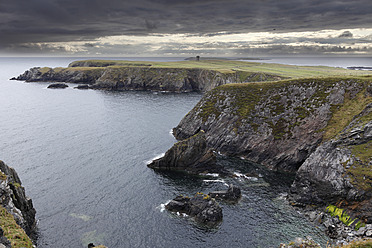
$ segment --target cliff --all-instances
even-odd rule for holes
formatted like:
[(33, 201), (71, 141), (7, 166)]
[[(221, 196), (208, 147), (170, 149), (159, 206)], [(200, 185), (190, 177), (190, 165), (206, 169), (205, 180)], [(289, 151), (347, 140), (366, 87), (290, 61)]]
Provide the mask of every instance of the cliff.
[[(293, 200), (298, 203), (323, 205), (337, 203), (361, 208), (357, 215), (371, 223), (370, 201), (372, 185), (371, 162), (372, 118), (372, 83), (366, 79), (356, 78), (316, 78), (314, 79), (289, 80), (274, 82), (224, 85), (207, 92), (201, 100), (181, 121), (173, 131), (176, 138), (182, 140), (190, 137), (202, 130), (204, 131), (207, 147), (226, 155), (243, 157), (251, 161), (262, 164), (271, 169), (298, 172), (292, 188)], [(369, 204), (358, 204), (363, 201), (369, 202)]]
[(321, 76), (370, 75), (372, 72), (364, 71), (347, 70), (342, 68), (320, 67), (311, 67), (270, 64), (225, 60), (184, 61), (172, 62), (121, 61), (117, 60), (87, 60), (73, 62), (66, 68), (35, 67), (28, 70), (21, 75), (11, 79), (29, 82), (61, 82), (86, 84), (93, 89), (118, 90), (147, 90), (158, 91), (189, 92), (193, 91), (200, 92), (206, 92), (218, 86), (233, 83), (272, 81), (294, 78), (305, 78), (313, 76)]
[[(73, 64), (74, 67), (64, 68), (45, 68), (36, 67), (29, 69), (21, 75), (11, 79), (29, 82), (61, 82), (85, 84), (89, 84), (91, 89), (120, 90), (143, 90), (160, 91), (183, 92), (201, 92), (208, 91), (220, 85), (231, 83), (237, 83), (255, 81), (259, 81), (276, 80), (281, 78), (280, 76), (262, 73), (252, 73), (250, 74), (238, 72), (222, 72), (215, 70), (192, 68), (161, 68), (141, 66), (121, 66), (93, 67), (87, 62), (82, 62), (77, 64)], [(75, 67), (75, 65), (84, 66), (88, 67)]]
[(187, 139), (180, 141), (175, 144), (168, 150), (164, 156), (151, 162), (148, 167), (155, 169), (164, 170), (174, 170), (185, 171), (193, 174), (213, 172), (221, 172), (221, 168), (216, 165), (216, 157), (212, 150), (207, 147), (204, 131), (200, 131), (200, 132)]
[(8, 166), (0, 160), (0, 204), (1, 202), (0, 211), (0, 243), (8, 247), (11, 242), (12, 247), (33, 247), (30, 239), (28, 236), (32, 237), (35, 235), (36, 223), (35, 214), (37, 213), (33, 207), (32, 200), (25, 195), (25, 191), (17, 174), (14, 169)]

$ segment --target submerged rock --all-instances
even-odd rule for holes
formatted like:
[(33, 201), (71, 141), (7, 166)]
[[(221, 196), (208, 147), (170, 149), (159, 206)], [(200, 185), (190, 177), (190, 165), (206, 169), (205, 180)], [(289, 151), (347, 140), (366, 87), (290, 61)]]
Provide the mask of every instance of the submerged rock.
[(206, 146), (206, 142), (204, 130), (200, 132), (193, 136), (185, 140), (178, 142), (171, 147), (165, 154), (162, 158), (157, 159), (148, 164), (148, 167), (155, 169), (170, 170), (174, 170), (185, 171), (193, 174), (213, 172), (218, 172), (223, 170), (216, 165), (216, 156), (214, 152)]
[(217, 225), (221, 222), (223, 217), (222, 210), (218, 203), (212, 198), (208, 195), (201, 193), (197, 193), (194, 197), (190, 198), (186, 196), (178, 196), (168, 203), (165, 207), (168, 211), (184, 213), (194, 218), (197, 223), (208, 226), (209, 227), (213, 227)]
[(210, 196), (213, 198), (218, 199), (216, 200), (221, 199), (230, 202), (238, 202), (241, 197), (241, 192), (240, 188), (231, 184), (230, 184), (228, 189), (225, 191), (218, 191), (210, 192), (209, 195)]
[(63, 88), (61, 89), (66, 88), (69, 86), (67, 84), (59, 83), (53, 83), (55, 84), (51, 84), (46, 88)]

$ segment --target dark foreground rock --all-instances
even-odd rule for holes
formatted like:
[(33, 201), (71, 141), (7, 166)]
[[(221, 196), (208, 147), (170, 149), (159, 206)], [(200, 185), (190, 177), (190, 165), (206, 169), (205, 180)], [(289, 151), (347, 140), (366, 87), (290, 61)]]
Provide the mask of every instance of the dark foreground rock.
[(61, 83), (53, 83), (55, 84), (51, 84), (46, 88), (58, 88), (63, 89), (68, 87), (68, 85)]
[(186, 196), (178, 196), (166, 205), (166, 209), (173, 212), (177, 212), (184, 213), (194, 218), (197, 223), (210, 227), (213, 227), (217, 225), (221, 222), (223, 217), (222, 210), (218, 203), (212, 198), (208, 195), (201, 193), (197, 193), (194, 197), (190, 198)]
[(208, 148), (206, 143), (204, 130), (200, 132), (193, 136), (189, 138), (182, 141), (178, 142), (171, 147), (165, 154), (162, 158), (157, 159), (148, 164), (148, 167), (155, 169), (168, 170), (172, 170), (185, 171), (189, 173), (195, 174), (213, 172), (222, 172), (222, 170), (216, 163), (216, 155), (212, 150)]
[(4, 163), (0, 161), (0, 201), (1, 206), (7, 210), (11, 214), (18, 225), (23, 228), (27, 235), (34, 239), (36, 232), (36, 221), (35, 216), (36, 212), (33, 206), (32, 200), (25, 195), (25, 190), (22, 186), (21, 182), (15, 170)]
[(225, 191), (217, 191), (211, 192), (210, 191), (209, 196), (218, 200), (219, 199), (229, 202), (234, 203), (238, 201), (241, 197), (241, 192), (240, 188), (231, 184), (230, 184), (228, 189)]
[(89, 85), (85, 84), (80, 84), (82, 85), (79, 85), (73, 88), (80, 89), (89, 89)]

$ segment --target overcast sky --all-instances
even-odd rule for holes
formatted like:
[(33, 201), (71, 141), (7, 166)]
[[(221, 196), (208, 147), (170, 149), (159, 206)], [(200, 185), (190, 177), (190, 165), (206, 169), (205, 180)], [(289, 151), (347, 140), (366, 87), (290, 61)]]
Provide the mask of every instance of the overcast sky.
[(372, 55), (372, 0), (366, 0), (159, 0), (5, 0), (0, 0), (0, 55), (37, 55), (98, 56), (192, 56), (196, 54), (204, 56), (237, 56), (244, 57), (305, 54), (310, 55), (344, 55), (348, 54), (365, 55)]

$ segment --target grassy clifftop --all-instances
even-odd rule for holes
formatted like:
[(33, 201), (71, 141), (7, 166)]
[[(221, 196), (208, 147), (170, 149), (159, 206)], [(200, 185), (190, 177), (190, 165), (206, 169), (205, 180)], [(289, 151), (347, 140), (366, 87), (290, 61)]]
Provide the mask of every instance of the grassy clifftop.
[(335, 76), (364, 76), (368, 75), (372, 77), (372, 71), (358, 71), (332, 67), (320, 66), (299, 66), (251, 62), (228, 60), (213, 60), (191, 61), (163, 62), (133, 61), (107, 60), (86, 60), (82, 61), (76, 61), (71, 63), (68, 67), (141, 67), (164, 68), (204, 69), (215, 70), (224, 73), (231, 73), (239, 71), (249, 73), (261, 73), (275, 75), (286, 78), (324, 77)]

